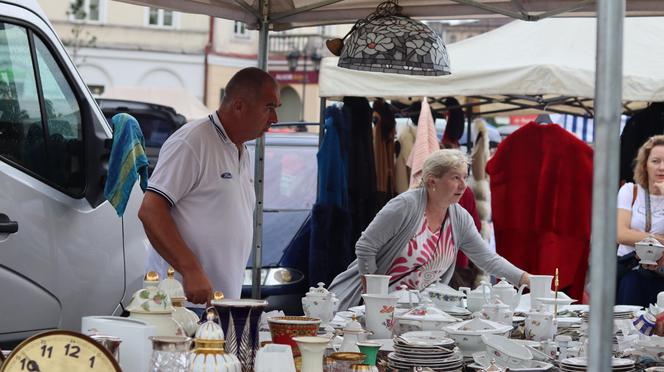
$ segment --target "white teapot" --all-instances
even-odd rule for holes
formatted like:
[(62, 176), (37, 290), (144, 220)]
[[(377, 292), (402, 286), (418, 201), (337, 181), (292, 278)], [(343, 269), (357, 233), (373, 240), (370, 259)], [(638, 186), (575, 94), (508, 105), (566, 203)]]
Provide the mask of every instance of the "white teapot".
[(306, 316), (321, 319), (321, 324), (327, 324), (332, 320), (338, 304), (338, 300), (335, 295), (324, 288), (325, 283), (319, 281), (317, 288), (311, 287), (304, 297), (302, 299), (303, 310)]
[(466, 294), (466, 306), (469, 311), (474, 313), (481, 310), (483, 306), (489, 302), (491, 295), (491, 291), (492, 289), (490, 285), (483, 281), (481, 281), (479, 286), (473, 290), (468, 287), (459, 287), (459, 291)]
[(523, 284), (518, 291), (504, 278), (501, 278), (501, 281), (492, 287), (492, 296), (496, 296), (505, 304), (509, 305), (511, 310), (514, 310), (518, 305), (520, 301), (523, 290), (527, 285)]

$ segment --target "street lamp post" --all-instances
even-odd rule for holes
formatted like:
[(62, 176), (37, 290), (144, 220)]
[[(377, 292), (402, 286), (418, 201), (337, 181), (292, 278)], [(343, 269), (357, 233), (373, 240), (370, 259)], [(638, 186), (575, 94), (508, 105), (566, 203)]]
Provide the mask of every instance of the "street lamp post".
[(303, 58), (303, 66), (302, 89), (302, 105), (300, 121), (304, 121), (305, 109), (306, 85), (308, 83), (307, 66), (307, 59), (311, 59), (315, 71), (319, 71), (320, 63), (322, 58), (320, 54), (315, 50), (308, 54), (306, 50), (301, 54), (298, 50), (294, 50), (288, 54), (287, 58), (289, 69), (292, 73), (296, 71), (300, 56)]

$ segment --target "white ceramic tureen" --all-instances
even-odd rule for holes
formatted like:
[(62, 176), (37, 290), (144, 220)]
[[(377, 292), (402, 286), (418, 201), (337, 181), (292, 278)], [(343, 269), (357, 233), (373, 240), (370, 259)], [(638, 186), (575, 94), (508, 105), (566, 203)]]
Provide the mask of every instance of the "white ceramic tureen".
[(464, 356), (472, 356), (473, 353), (485, 350), (485, 345), (482, 341), (481, 335), (486, 334), (495, 334), (509, 336), (509, 332), (512, 330), (512, 326), (506, 325), (491, 321), (478, 318), (473, 319), (449, 325), (443, 328), (450, 338), (454, 339)]

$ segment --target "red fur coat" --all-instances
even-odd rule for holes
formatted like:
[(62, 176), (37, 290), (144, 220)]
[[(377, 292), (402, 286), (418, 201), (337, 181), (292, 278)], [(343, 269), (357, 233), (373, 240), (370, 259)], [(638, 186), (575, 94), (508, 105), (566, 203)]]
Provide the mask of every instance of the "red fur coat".
[(591, 224), (592, 174), (592, 148), (556, 124), (542, 125), (531, 122), (513, 133), (500, 144), (496, 153), (487, 165), (487, 172), (490, 176), (491, 197), (497, 252), (517, 266), (533, 274), (554, 274), (555, 268), (559, 268), (560, 287), (575, 299), (581, 299), (588, 264)]

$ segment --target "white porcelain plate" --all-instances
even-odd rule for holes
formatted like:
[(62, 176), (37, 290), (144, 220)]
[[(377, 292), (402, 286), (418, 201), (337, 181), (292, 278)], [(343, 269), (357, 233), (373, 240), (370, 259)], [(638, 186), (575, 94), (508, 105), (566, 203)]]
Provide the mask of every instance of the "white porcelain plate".
[[(539, 297), (541, 298), (537, 298), (537, 300), (544, 304), (549, 305), (553, 305), (557, 304), (559, 307), (565, 305), (569, 305), (577, 301), (576, 299), (568, 298), (560, 298), (562, 297), (554, 298), (545, 298)], [(569, 310), (568, 308), (565, 310)]]
[(411, 332), (407, 332), (396, 338), (395, 342), (402, 345), (405, 341), (405, 346), (421, 346), (425, 347), (453, 345), (455, 340), (448, 338), (446, 333), (442, 331), (413, 331)]

